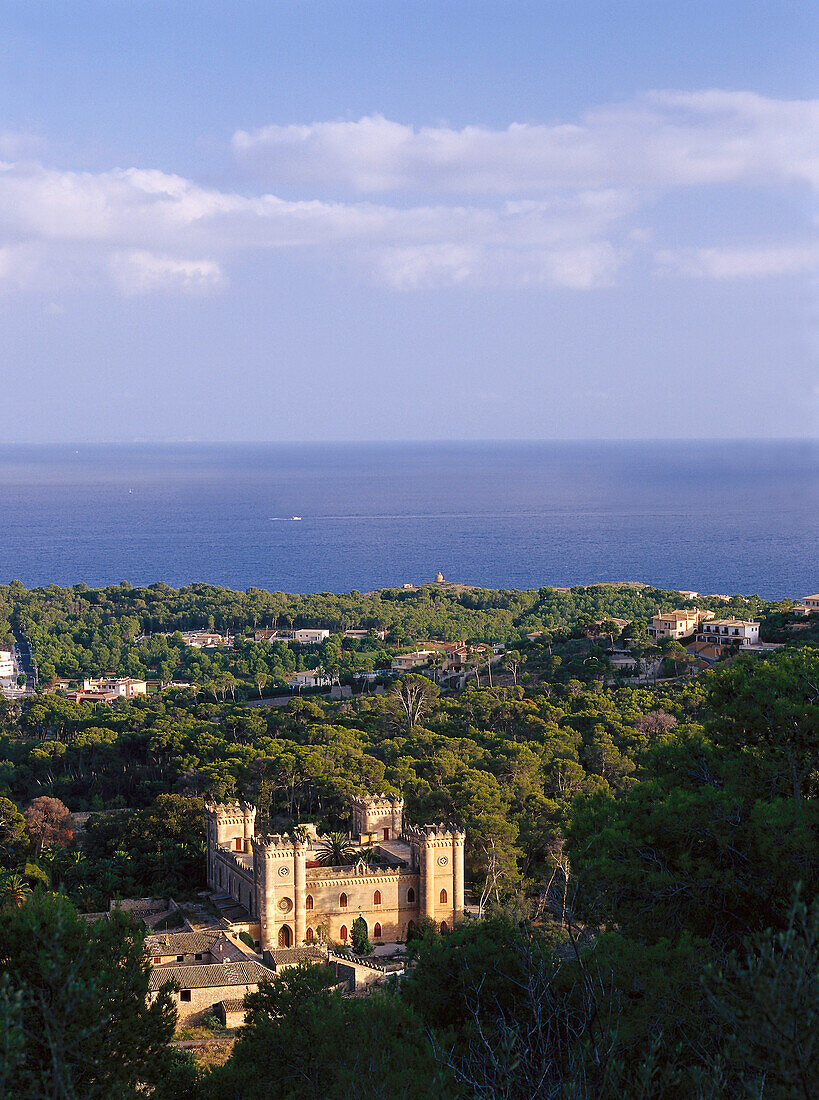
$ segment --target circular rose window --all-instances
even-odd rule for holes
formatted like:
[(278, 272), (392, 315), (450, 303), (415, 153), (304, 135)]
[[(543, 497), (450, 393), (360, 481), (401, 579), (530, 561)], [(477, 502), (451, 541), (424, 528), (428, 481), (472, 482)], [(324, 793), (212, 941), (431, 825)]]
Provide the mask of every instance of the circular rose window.
[(447, 864), (447, 857), (445, 856), (441, 856), (438, 860), (439, 865), (443, 866)]
[(278, 903), (279, 909), (283, 912), (289, 912), (293, 908), (293, 904), (291, 899), (287, 898), (281, 898)]
[(281, 866), (278, 871), (278, 874), (282, 877), (287, 877), (289, 873), (289, 870), (287, 866)]

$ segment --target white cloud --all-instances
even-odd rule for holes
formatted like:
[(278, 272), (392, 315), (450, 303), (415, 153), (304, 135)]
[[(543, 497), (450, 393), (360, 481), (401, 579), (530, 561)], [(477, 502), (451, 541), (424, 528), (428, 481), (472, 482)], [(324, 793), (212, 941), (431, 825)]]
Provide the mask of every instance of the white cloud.
[(560, 287), (582, 290), (611, 284), (621, 264), (621, 258), (615, 249), (606, 242), (557, 246), (551, 249), (477, 248), (454, 245), (425, 245), (381, 250), (375, 257), (381, 273), (388, 284), (398, 289), (410, 289), (451, 285), (539, 287)]
[(203, 188), (183, 178), (154, 171), (131, 169), (96, 174), (61, 171), (27, 163), (0, 165), (0, 238), (24, 243), (61, 257), (61, 264), (76, 267), (85, 263), (90, 277), (106, 267), (121, 290), (135, 294), (158, 289), (187, 290), (218, 286), (223, 281), (222, 262), (232, 251), (251, 249), (355, 247), (395, 286), (502, 282), (587, 287), (607, 280), (615, 265), (612, 238), (633, 206), (630, 197), (614, 190), (586, 191), (545, 199), (506, 202), (498, 206), (474, 205), (400, 207), (364, 202), (285, 201), (271, 194), (251, 197)]
[(116, 282), (125, 294), (141, 294), (162, 290), (175, 289), (188, 293), (211, 290), (220, 286), (224, 280), (220, 265), (212, 260), (182, 260), (138, 250), (114, 253), (111, 259), (111, 269)]
[(697, 278), (727, 279), (773, 277), (811, 273), (819, 270), (819, 245), (807, 245), (798, 244), (755, 247), (705, 248), (658, 252), (656, 259), (662, 268)]
[(356, 121), (319, 122), (308, 125), (272, 125), (253, 131), (236, 131), (232, 146), (239, 160), (279, 184), (285, 181), (355, 189), (360, 192), (412, 191), (518, 195), (570, 188), (686, 186), (705, 183), (798, 180), (819, 183), (819, 101), (777, 101), (750, 93), (711, 91), (690, 93), (658, 91), (625, 103), (594, 108), (574, 122), (551, 125), (515, 123), (500, 131), (472, 125), (458, 130), (444, 126), (416, 128), (373, 115)]
[(40, 262), (39, 249), (29, 244), (14, 243), (0, 246), (0, 291), (27, 289), (37, 283), (40, 272)]
[(38, 135), (24, 131), (0, 130), (0, 159), (15, 160), (35, 157), (40, 155), (45, 145), (44, 140)]
[[(787, 243), (753, 244), (754, 226), (741, 239), (713, 249), (706, 240), (686, 249), (675, 230), (674, 248), (665, 247), (660, 221), (651, 224), (653, 203), (665, 191), (711, 184), (760, 186), (804, 192), (819, 178), (819, 102), (780, 102), (748, 93), (710, 92), (654, 92), (625, 104), (595, 108), (576, 121), (558, 125), (514, 124), (500, 131), (477, 126), (414, 128), (379, 117), (237, 132), (233, 142), (237, 155), (279, 181), (298, 182), (306, 195), (297, 199), (222, 191), (173, 174), (139, 167), (92, 172), (58, 170), (19, 156), (0, 164), (0, 283), (8, 287), (112, 282), (121, 293), (194, 292), (220, 288), (236, 252), (293, 249), (345, 251), (382, 280), (399, 289), (445, 285), (592, 288), (612, 284), (634, 257), (653, 255), (660, 270), (688, 277), (739, 278), (810, 270), (817, 256), (804, 225), (794, 228)], [(318, 185), (337, 193), (345, 189), (380, 197), (321, 200), (308, 192)]]

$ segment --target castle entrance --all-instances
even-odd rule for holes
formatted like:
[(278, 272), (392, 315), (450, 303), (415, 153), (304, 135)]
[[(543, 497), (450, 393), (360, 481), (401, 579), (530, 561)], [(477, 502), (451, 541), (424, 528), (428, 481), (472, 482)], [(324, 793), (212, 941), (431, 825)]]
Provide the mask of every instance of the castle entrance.
[(284, 925), (279, 929), (278, 936), (278, 946), (281, 948), (289, 948), (292, 943), (292, 934), (289, 926)]

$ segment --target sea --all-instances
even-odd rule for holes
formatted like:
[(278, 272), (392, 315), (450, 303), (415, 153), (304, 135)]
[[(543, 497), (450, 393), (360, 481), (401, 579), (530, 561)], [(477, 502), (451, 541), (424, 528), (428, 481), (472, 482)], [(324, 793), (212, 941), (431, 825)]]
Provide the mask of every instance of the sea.
[(448, 582), (509, 589), (631, 581), (706, 593), (755, 594), (770, 599), (818, 592), (819, 443), (814, 442), (498, 442), (269, 444), (0, 445), (0, 583), (19, 579), (25, 586), (164, 582), (177, 587), (197, 580), (239, 589), (254, 587), (287, 592), (348, 592), (430, 582), (439, 571)]

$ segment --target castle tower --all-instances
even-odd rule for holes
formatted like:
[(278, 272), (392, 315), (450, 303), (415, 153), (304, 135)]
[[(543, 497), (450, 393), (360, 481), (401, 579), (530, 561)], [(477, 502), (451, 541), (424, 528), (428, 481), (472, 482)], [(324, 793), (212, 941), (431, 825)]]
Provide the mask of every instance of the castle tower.
[(256, 808), (250, 804), (241, 802), (223, 804), (219, 803), (205, 803), (207, 858), (207, 879), (209, 887), (216, 889), (213, 853), (215, 849), (227, 847), (232, 851), (249, 852), (255, 829)]
[(399, 796), (378, 794), (379, 795), (362, 795), (352, 800), (353, 836), (373, 835), (379, 840), (397, 840), (401, 838), (403, 826), (403, 800)]
[(252, 841), (254, 876), (256, 887), (256, 908), (260, 922), (261, 950), (271, 950), (281, 947), (299, 946), (306, 938), (306, 859), (307, 847), (304, 840), (287, 835), (274, 834), (269, 836), (254, 837)]
[(306, 865), (307, 845), (302, 837), (297, 837), (294, 844), (294, 892), (295, 915), (294, 919), (295, 945), (299, 946), (305, 942), (307, 926), (306, 917)]
[(464, 857), (465, 833), (453, 825), (427, 825), (420, 827), (410, 827), (405, 830), (405, 838), (410, 842), (413, 859), (420, 871), (420, 917), (432, 919), (436, 924), (450, 927), (464, 915)]

